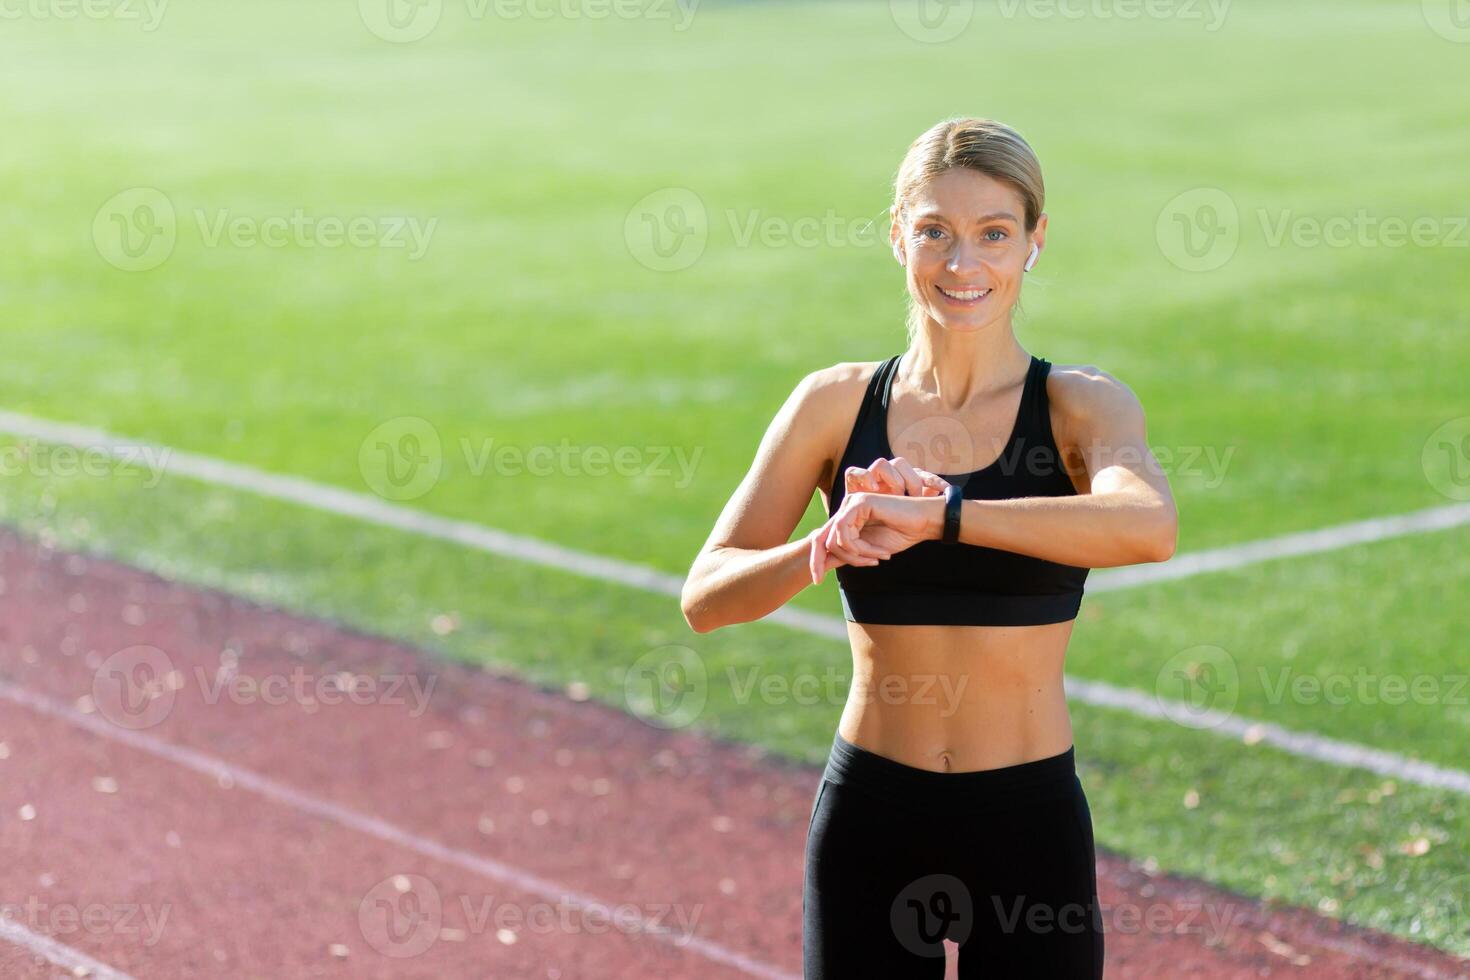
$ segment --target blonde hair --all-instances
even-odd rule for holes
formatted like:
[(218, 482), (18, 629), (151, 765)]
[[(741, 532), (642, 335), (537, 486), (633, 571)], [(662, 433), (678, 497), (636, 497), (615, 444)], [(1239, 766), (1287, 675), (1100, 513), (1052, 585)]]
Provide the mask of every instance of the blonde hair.
[[(1044, 207), (1045, 189), (1040, 163), (1030, 145), (1011, 127), (996, 120), (966, 117), (940, 121), (912, 142), (897, 172), (894, 183), (894, 209), (901, 218), (913, 196), (932, 179), (951, 169), (967, 167), (1013, 186), (1023, 200), (1025, 230), (1028, 234), (1034, 231)], [(908, 321), (910, 342), (917, 333), (919, 314), (911, 300)]]

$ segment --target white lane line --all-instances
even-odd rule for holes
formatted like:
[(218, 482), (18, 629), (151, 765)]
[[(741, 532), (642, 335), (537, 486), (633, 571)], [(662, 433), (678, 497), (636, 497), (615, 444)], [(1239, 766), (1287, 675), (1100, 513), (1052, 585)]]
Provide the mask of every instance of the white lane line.
[(208, 755), (141, 732), (119, 728), (45, 696), (0, 679), (0, 698), (99, 736), (217, 780), (226, 776), (234, 785), (282, 805), (437, 860), (536, 895), (552, 903), (565, 902), (605, 917), (607, 921), (632, 923), (642, 933), (680, 949), (687, 949), (709, 960), (767, 980), (801, 980), (797, 976), (700, 937), (681, 935), (634, 914), (628, 914), (625, 906), (614, 907), (595, 898), (497, 860), (445, 845), (387, 822), (338, 805)]
[(0, 915), (0, 940), (26, 949), (42, 957), (52, 964), (80, 977), (87, 977), (93, 980), (134, 980), (131, 976), (110, 967), (49, 937), (32, 931), (5, 915)]
[[(0, 430), (49, 442), (108, 452), (122, 459), (163, 461), (165, 471), (203, 482), (361, 520), (589, 578), (676, 597), (681, 594), (683, 579), (645, 566), (583, 552), (462, 520), (445, 518), (386, 501), (375, 496), (122, 437), (101, 430), (0, 410)], [(1088, 591), (1104, 592), (1246, 566), (1251, 563), (1322, 552), (1409, 534), (1445, 530), (1470, 523), (1470, 503), (1461, 503), (1400, 515), (1359, 521), (1227, 547), (1183, 554), (1163, 563), (1095, 571), (1089, 575)], [(1304, 734), (1238, 717), (1234, 723), (1261, 731), (1262, 740), (1289, 754), (1339, 766), (1364, 769), (1432, 787), (1470, 793), (1470, 773), (1439, 767), (1394, 753), (1318, 736)], [(1164, 717), (1159, 700), (1137, 690), (1066, 676), (1069, 694), (1082, 702), (1153, 718)], [(761, 619), (818, 636), (847, 641), (847, 624), (839, 617), (784, 607)], [(1207, 729), (1221, 735), (1235, 735), (1231, 725)]]
[(1290, 754), (1346, 768), (1364, 770), (1429, 787), (1470, 795), (1470, 772), (1440, 766), (1389, 752), (1309, 733), (1294, 731), (1272, 723), (1258, 721), (1219, 711), (1166, 706), (1160, 698), (1142, 692), (1066, 675), (1064, 683), (1068, 697), (1097, 706), (1124, 711), (1144, 717), (1172, 722), (1225, 737), (1244, 739), (1248, 734), (1251, 740), (1271, 745)]
[[(1458, 503), (1397, 515), (1367, 519), (1308, 531), (1296, 532), (1243, 544), (1182, 554), (1165, 562), (1100, 571), (1095, 591), (1106, 591), (1180, 579), (1211, 572), (1230, 570), (1265, 561), (1314, 554), (1414, 534), (1447, 530), (1470, 523), (1470, 503)], [(1094, 590), (1091, 574), (1087, 584), (1088, 590)]]

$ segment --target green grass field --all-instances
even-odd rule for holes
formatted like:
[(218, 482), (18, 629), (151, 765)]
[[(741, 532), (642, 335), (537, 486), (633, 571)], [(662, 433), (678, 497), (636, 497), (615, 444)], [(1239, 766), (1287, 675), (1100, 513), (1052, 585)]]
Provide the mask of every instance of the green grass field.
[[(643, 17), (504, 17), (447, 1), (435, 30), (412, 44), (383, 41), (349, 3), (215, 2), (168, 7), (154, 30), (121, 18), (22, 17), (0, 22), (0, 174), (10, 191), (0, 215), (0, 408), (82, 424), (360, 491), (386, 486), (373, 462), (383, 423), (394, 446), (404, 415), (428, 419), (441, 441), (442, 476), (404, 503), (682, 575), (790, 387), (819, 365), (891, 355), (904, 345), (902, 278), (882, 242), (891, 177), (909, 140), (942, 116), (977, 113), (1010, 121), (1034, 143), (1046, 170), (1052, 231), (1016, 328), (1023, 346), (1057, 363), (1096, 363), (1131, 385), (1148, 410), (1150, 444), (1174, 453), (1181, 553), (1455, 502), (1453, 473), (1423, 461), (1433, 432), (1470, 414), (1470, 237), (1464, 179), (1470, 47), (1434, 32), (1416, 2), (1234, 7), (1215, 31), (1194, 20), (1042, 17), (984, 3), (955, 40), (926, 44), (904, 33), (887, 3), (647, 6)], [(70, 477), (17, 461), (7, 436), (0, 520), (68, 544), (395, 636), (619, 704), (633, 663), (668, 643), (695, 650), (711, 677), (698, 727), (816, 763), (829, 745), (842, 702), (742, 697), (731, 676), (805, 677), (849, 666), (844, 646), (765, 623), (692, 635), (674, 601), (175, 478)], [(1239, 668), (1239, 715), (1470, 769), (1470, 691), (1466, 687), (1470, 527), (1086, 598), (1069, 660), (1069, 673), (1151, 692), (1170, 658), (1204, 644), (1226, 649)], [(1470, 808), (1464, 796), (1319, 764), (1179, 726), (1078, 704), (1076, 741), (1101, 845), (1186, 873), (1470, 955)], [(1236, 211), (1237, 249), (1206, 271), (1181, 269), (1170, 202), (1196, 188), (1216, 188)], [(174, 213), (172, 253), (148, 270), (123, 270), (106, 202), (135, 187), (157, 189)], [(1330, 699), (1277, 692), (1282, 673), (1315, 678), (1431, 679), (1431, 697)], [(626, 451), (633, 464), (600, 476), (579, 462), (526, 473), (493, 452), (564, 446)], [(698, 219), (665, 204), (694, 201), (708, 231), (702, 254), (664, 270), (640, 230)], [(314, 230), (268, 245), (257, 234), (290, 217), (370, 225), (361, 243), (331, 247)], [(1358, 219), (1421, 221), (1423, 241), (1399, 245)], [(793, 604), (839, 615), (832, 578)], [(1312, 229), (1355, 222), (1346, 244), (1311, 243)], [(448, 637), (429, 627), (446, 610), (462, 621)], [(429, 231), (417, 257), (404, 227)]]

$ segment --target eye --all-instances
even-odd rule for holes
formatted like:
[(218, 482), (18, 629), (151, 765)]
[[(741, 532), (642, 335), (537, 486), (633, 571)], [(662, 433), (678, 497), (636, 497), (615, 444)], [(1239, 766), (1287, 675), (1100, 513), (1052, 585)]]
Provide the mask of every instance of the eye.
[(920, 230), (921, 237), (929, 238), (929, 240), (936, 240), (944, 235), (943, 229), (936, 226), (931, 225), (925, 227)]
[(996, 228), (997, 229), (991, 229), (984, 234), (987, 241), (1000, 241), (1010, 236), (1004, 230)]

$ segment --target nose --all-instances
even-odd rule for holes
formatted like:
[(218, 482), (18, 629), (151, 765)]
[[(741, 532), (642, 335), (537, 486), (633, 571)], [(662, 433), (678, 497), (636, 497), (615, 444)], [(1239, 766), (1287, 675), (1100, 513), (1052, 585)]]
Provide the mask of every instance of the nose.
[(946, 265), (947, 270), (958, 278), (962, 279), (978, 271), (982, 266), (980, 248), (960, 238), (956, 242), (952, 249)]

